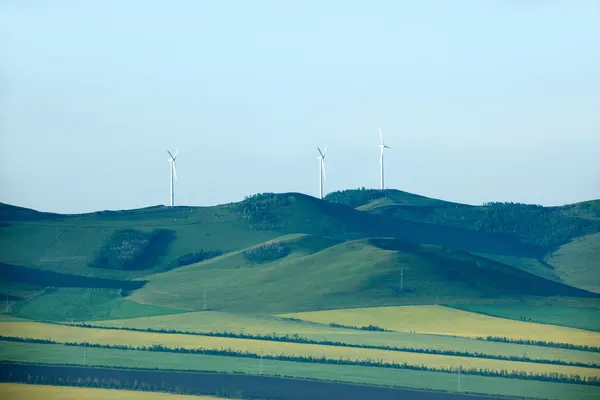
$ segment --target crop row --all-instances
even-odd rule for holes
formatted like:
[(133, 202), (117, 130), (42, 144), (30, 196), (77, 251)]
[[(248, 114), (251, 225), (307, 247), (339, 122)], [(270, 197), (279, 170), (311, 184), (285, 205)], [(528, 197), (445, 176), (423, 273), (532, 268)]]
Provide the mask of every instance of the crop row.
[(166, 334), (178, 334), (199, 336), (218, 337), (242, 339), (306, 344), (323, 345), (341, 347), (359, 348), (427, 354), (490, 359), (512, 361), (528, 362), (542, 364), (561, 365), (594, 368), (600, 368), (600, 364), (596, 363), (589, 363), (573, 361), (566, 361), (558, 359), (537, 359), (526, 356), (508, 356), (474, 352), (437, 349), (403, 347), (383, 345), (354, 344), (337, 341), (309, 339), (298, 335), (255, 334), (227, 332), (195, 332), (170, 329), (139, 328), (123, 327), (97, 326), (83, 323), (74, 326), (86, 328), (117, 330)]
[(495, 370), (484, 368), (436, 367), (384, 361), (375, 359), (357, 360), (346, 359), (342, 357), (338, 359), (328, 358), (324, 356), (320, 357), (291, 355), (280, 354), (282, 355), (259, 354), (248, 351), (241, 351), (230, 349), (209, 349), (200, 347), (191, 349), (178, 347), (169, 347), (161, 345), (141, 346), (116, 345), (81, 342), (59, 342), (48, 339), (36, 339), (0, 336), (0, 340), (29, 343), (58, 344), (70, 346), (111, 349), (191, 354), (197, 354), (261, 359), (323, 364), (348, 365), (363, 366), (449, 373), (455, 373), (459, 371), (463, 374), (485, 376), (564, 383), (568, 383), (600, 386), (600, 379), (596, 377), (584, 377), (574, 374), (550, 373), (534, 373), (522, 371)]

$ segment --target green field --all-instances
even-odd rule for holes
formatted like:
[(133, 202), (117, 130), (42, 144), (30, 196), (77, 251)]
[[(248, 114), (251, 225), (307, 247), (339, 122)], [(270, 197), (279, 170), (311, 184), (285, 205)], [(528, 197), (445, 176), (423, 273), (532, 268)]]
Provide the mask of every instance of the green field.
[[(468, 206), (392, 190), (356, 190), (330, 193), (325, 201), (297, 193), (255, 195), (237, 203), (208, 207), (150, 207), (146, 209), (60, 216), (0, 204), (0, 294), (3, 305), (0, 317), (0, 335), (131, 346), (160, 345), (175, 348), (235, 349), (255, 354), (324, 357), (328, 359), (377, 360), (449, 368), (458, 366), (535, 373), (559, 373), (598, 378), (600, 352), (477, 340), (482, 335), (599, 347), (600, 343), (600, 276), (597, 267), (600, 238), (600, 200), (561, 207), (544, 207), (502, 203)], [(257, 359), (89, 348), (83, 360), (80, 347), (1, 341), (2, 359), (17, 361), (183, 369), (257, 373)], [(456, 390), (453, 374), (372, 367), (264, 360), (265, 373), (427, 389)], [(463, 390), (483, 393), (565, 399), (598, 397), (598, 386), (464, 375)], [(78, 327), (34, 322), (51, 321), (61, 324), (84, 322), (101, 327), (287, 335), (320, 342), (333, 341), (344, 346)], [(351, 346), (390, 346), (412, 351), (359, 348)], [(168, 230), (161, 242), (150, 240), (158, 230)], [(385, 328), (390, 332), (355, 329), (370, 325)], [(424, 354), (429, 351), (443, 351), (447, 354)], [(194, 258), (209, 253), (210, 259)], [(449, 352), (472, 353), (470, 357)], [(588, 364), (562, 365), (556, 362)]]
[(462, 305), (453, 305), (450, 307), (496, 317), (517, 320), (529, 321), (538, 323), (584, 329), (595, 331), (600, 331), (600, 309), (596, 308), (580, 307), (552, 306), (529, 305), (515, 304), (466, 304)]
[(219, 398), (212, 396), (190, 396), (162, 393), (152, 393), (129, 390), (119, 390), (88, 388), (80, 388), (60, 386), (17, 384), (0, 383), (0, 392), (5, 399), (20, 400), (103, 400), (109, 398), (124, 400), (214, 400)]
[[(325, 379), (347, 382), (425, 389), (455, 391), (457, 383), (455, 374), (354, 366), (346, 366), (315, 364), (268, 360), (263, 360), (262, 373), (268, 375), (280, 375), (300, 378)], [(184, 354), (170, 354), (138, 351), (127, 351), (108, 349), (86, 348), (85, 353), (85, 365), (109, 366), (129, 368), (158, 368), (168, 370), (195, 370), (257, 374), (261, 371), (259, 360), (243, 358)], [(596, 399), (600, 392), (598, 387), (567, 384), (464, 375), (461, 379), (461, 389), (465, 392), (562, 400), (583, 399)], [(84, 364), (84, 349), (50, 344), (11, 343), (0, 341), (0, 352), (3, 360), (25, 361), (52, 364), (62, 364), (74, 362)]]
[(168, 309), (157, 306), (140, 304), (123, 298), (118, 289), (96, 288), (59, 288), (54, 290), (48, 290), (43, 296), (39, 296), (18, 304), (13, 307), (16, 316), (36, 320), (59, 321), (90, 321), (108, 319), (129, 318), (139, 316), (149, 316), (183, 312), (179, 310)]

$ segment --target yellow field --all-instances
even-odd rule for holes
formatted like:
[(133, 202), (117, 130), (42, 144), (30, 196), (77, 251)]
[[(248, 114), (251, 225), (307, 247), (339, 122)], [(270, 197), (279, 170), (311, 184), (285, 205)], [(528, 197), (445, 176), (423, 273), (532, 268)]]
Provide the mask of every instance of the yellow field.
[(163, 393), (143, 392), (139, 391), (85, 388), (57, 386), (17, 384), (0, 383), (0, 399), (23, 400), (105, 400), (105, 399), (116, 400), (217, 400), (217, 397), (207, 396), (189, 396)]
[(419, 333), (469, 337), (485, 337), (489, 335), (514, 339), (525, 339), (568, 343), (581, 345), (600, 346), (600, 333), (572, 328), (518, 321), (488, 316), (434, 305), (435, 306), (402, 306), (348, 309), (287, 314), (281, 316), (297, 318), (308, 321), (328, 324), (333, 322), (344, 325), (361, 326), (375, 325), (390, 330), (405, 332), (413, 331)]
[(201, 336), (127, 331), (75, 327), (31, 322), (0, 322), (1, 335), (8, 336), (41, 339), (49, 339), (61, 342), (82, 342), (119, 345), (140, 346), (159, 345), (185, 348), (228, 349), (258, 353), (262, 351), (266, 355), (281, 355), (323, 357), (338, 359), (365, 360), (370, 359), (401, 363), (405, 362), (412, 365), (426, 365), (434, 367), (455, 367), (460, 364), (465, 368), (484, 368), (497, 370), (522, 371), (535, 373), (550, 372), (587, 376), (600, 377), (600, 369), (499, 360), (411, 353), (382, 350), (281, 342), (228, 338), (206, 337)]

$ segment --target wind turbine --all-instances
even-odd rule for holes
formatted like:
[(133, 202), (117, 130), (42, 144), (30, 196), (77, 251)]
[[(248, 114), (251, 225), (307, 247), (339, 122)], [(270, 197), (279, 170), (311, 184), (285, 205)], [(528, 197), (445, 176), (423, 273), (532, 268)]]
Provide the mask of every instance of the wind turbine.
[(169, 150), (166, 150), (170, 157), (168, 160), (170, 164), (170, 206), (173, 207), (174, 205), (174, 183), (177, 182), (177, 178), (175, 162), (179, 149), (178, 148), (173, 156)]
[(320, 155), (318, 158), (320, 161), (320, 168), (319, 187), (319, 198), (322, 199), (323, 197), (323, 180), (326, 179), (324, 160), (326, 155), (327, 149), (327, 145), (324, 152), (321, 151), (319, 147), (317, 147), (318, 150)]
[(392, 148), (389, 146), (385, 145), (381, 130), (379, 127), (379, 131), (381, 142), (380, 146), (379, 144), (380, 152), (380, 189), (382, 190), (385, 188), (384, 183), (384, 149), (387, 148)]

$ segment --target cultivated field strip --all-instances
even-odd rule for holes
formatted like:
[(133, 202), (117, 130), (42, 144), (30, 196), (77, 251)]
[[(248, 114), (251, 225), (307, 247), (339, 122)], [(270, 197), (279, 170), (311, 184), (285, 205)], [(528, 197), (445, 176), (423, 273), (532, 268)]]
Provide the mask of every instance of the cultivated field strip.
[(600, 377), (600, 369), (499, 360), (482, 359), (476, 358), (410, 353), (392, 351), (307, 344), (277, 342), (256, 340), (209, 337), (175, 334), (163, 334), (65, 326), (31, 322), (0, 322), (0, 331), (5, 336), (40, 339), (48, 339), (60, 342), (81, 342), (132, 346), (136, 347), (158, 345), (175, 348), (231, 349), (236, 351), (258, 353), (274, 356), (282, 355), (338, 359), (341, 358), (358, 361), (367, 360), (381, 360), (385, 362), (405, 363), (413, 365), (425, 365), (436, 368), (456, 367), (460, 364), (465, 369), (474, 368), (496, 370), (521, 371), (531, 373), (554, 373), (572, 375), (578, 375), (582, 377)]
[(494, 355), (522, 357), (525, 353), (531, 359), (558, 360), (569, 362), (600, 363), (600, 354), (576, 350), (475, 340), (469, 338), (401, 332), (383, 332), (338, 328), (323, 324), (285, 320), (273, 317), (251, 316), (212, 311), (203, 311), (186, 313), (107, 321), (100, 321), (87, 323), (101, 327), (123, 327), (141, 329), (155, 329), (176, 330), (190, 332), (226, 332), (254, 334), (298, 335), (312, 340), (323, 341), (329, 340), (352, 344), (378, 346), (389, 346), (419, 349), (430, 349), (450, 351), (460, 350)]
[(134, 400), (217, 400), (217, 397), (209, 396), (190, 396), (164, 393), (150, 392), (146, 392), (131, 390), (121, 390), (90, 388), (83, 388), (63, 386), (58, 386), (9, 383), (0, 383), (0, 391), (2, 398), (16, 400), (105, 400), (105, 399)]
[[(200, 370), (227, 373), (239, 373), (289, 376), (300, 378), (327, 380), (372, 385), (446, 391), (456, 391), (457, 378), (455, 374), (404, 369), (378, 368), (371, 367), (307, 363), (264, 359), (262, 363), (254, 358), (177, 353), (168, 354), (149, 351), (107, 349), (90, 347), (85, 348), (55, 344), (40, 344), (0, 341), (0, 353), (5, 361), (64, 365), (73, 363), (126, 369), (137, 368), (169, 370)], [(462, 391), (473, 393), (483, 393), (502, 396), (565, 400), (597, 400), (600, 395), (600, 387), (532, 380), (512, 379), (508, 381), (504, 378), (475, 375), (465, 375), (460, 377)], [(85, 363), (83, 357), (85, 349)]]
[(281, 316), (295, 318), (307, 321), (326, 324), (333, 323), (350, 326), (364, 326), (373, 325), (389, 330), (403, 332), (414, 332), (449, 336), (478, 337), (494, 336), (518, 340), (530, 340), (592, 346), (600, 346), (600, 332), (595, 332), (572, 328), (505, 319), (435, 305), (431, 306), (401, 306), (345, 309), (287, 314)]

